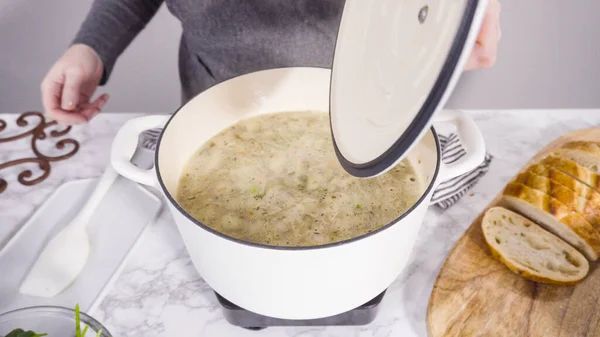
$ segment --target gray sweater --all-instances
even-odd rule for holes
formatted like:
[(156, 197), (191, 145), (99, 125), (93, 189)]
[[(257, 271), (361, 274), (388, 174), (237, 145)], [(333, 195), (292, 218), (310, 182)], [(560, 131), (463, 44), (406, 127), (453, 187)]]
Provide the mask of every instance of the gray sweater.
[(108, 80), (114, 65), (119, 56), (151, 19), (164, 1), (172, 14), (180, 20), (183, 29), (179, 51), (179, 73), (182, 89), (182, 101), (185, 102), (200, 92), (217, 83), (235, 76), (263, 69), (291, 66), (331, 67), (334, 45), (344, 0), (96, 0), (72, 43), (83, 43), (93, 48), (104, 62), (104, 74), (100, 84), (104, 85)]

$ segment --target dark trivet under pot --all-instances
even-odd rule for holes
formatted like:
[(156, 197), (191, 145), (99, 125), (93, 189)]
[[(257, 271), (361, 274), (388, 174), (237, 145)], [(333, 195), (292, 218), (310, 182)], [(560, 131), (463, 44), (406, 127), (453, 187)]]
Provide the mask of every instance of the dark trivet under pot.
[(318, 319), (298, 320), (290, 320), (274, 318), (261, 315), (243, 309), (229, 301), (215, 292), (216, 297), (223, 308), (224, 317), (230, 324), (252, 330), (260, 330), (268, 327), (283, 326), (352, 326), (365, 325), (371, 323), (375, 318), (377, 314), (379, 306), (384, 296), (385, 291), (366, 303), (350, 311), (333, 316)]

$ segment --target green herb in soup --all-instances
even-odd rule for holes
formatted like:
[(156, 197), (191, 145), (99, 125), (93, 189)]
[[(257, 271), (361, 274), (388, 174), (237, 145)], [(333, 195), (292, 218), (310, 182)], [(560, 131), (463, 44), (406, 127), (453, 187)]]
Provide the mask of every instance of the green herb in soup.
[(189, 159), (179, 182), (176, 199), (183, 209), (200, 222), (224, 234), (250, 242), (279, 246), (315, 246), (345, 240), (371, 232), (394, 220), (414, 204), (423, 191), (421, 181), (407, 159), (385, 174), (370, 179), (359, 179), (348, 174), (339, 164), (333, 149), (327, 113), (306, 111), (278, 113), (258, 116), (243, 120), (214, 136)]

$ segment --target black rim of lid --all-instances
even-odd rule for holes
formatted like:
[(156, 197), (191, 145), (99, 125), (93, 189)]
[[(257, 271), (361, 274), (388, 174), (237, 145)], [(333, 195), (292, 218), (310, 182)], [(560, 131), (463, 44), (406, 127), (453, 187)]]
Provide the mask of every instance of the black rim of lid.
[[(369, 162), (360, 164), (354, 163), (347, 160), (341, 153), (333, 136), (333, 129), (331, 125), (331, 114), (330, 117), (330, 125), (335, 153), (342, 167), (350, 174), (354, 176), (363, 178), (375, 176), (389, 168), (400, 158), (417, 139), (426, 126), (436, 110), (446, 90), (462, 54), (473, 20), (479, 0), (467, 0), (466, 9), (465, 14), (462, 19), (446, 60), (438, 77), (429, 95), (418, 113), (406, 130), (400, 137), (391, 147), (378, 157)], [(330, 79), (333, 80), (333, 71)], [(331, 99), (330, 101), (330, 112), (331, 110)], [(334, 53), (334, 63), (335, 61), (335, 51)]]

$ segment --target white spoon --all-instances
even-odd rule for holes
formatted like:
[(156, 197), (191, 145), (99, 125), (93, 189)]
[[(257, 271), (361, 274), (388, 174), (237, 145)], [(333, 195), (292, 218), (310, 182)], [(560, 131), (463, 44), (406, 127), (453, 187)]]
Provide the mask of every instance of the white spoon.
[(77, 277), (86, 264), (91, 248), (89, 237), (86, 228), (95, 210), (119, 174), (109, 164), (92, 194), (85, 205), (69, 224), (50, 240), (41, 253), (20, 288), (20, 292), (27, 295), (43, 297), (54, 297), (68, 287)]

